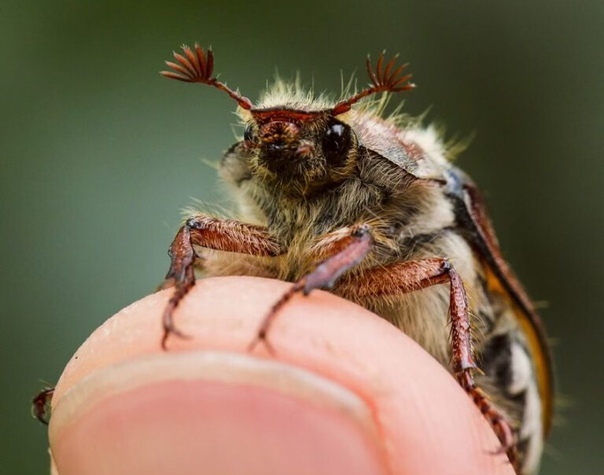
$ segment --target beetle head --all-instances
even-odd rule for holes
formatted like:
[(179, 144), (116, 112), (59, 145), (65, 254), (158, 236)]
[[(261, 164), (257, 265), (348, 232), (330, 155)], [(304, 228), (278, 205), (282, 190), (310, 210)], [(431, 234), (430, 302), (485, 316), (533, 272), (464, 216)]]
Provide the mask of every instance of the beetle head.
[(184, 55), (174, 53), (175, 62), (166, 62), (173, 71), (164, 71), (160, 73), (166, 77), (186, 82), (196, 82), (213, 86), (225, 92), (238, 103), (242, 110), (246, 125), (242, 149), (249, 158), (250, 169), (265, 179), (271, 179), (305, 192), (330, 182), (336, 182), (348, 176), (353, 170), (357, 155), (358, 141), (350, 126), (339, 120), (339, 116), (349, 111), (355, 103), (367, 96), (380, 92), (398, 92), (410, 89), (415, 86), (408, 82), (410, 75), (402, 74), (405, 65), (396, 66), (396, 56), (385, 63), (383, 53), (378, 59), (375, 70), (367, 57), (367, 70), (371, 83), (359, 92), (329, 107), (311, 111), (312, 103), (307, 109), (296, 102), (292, 105), (285, 104), (266, 108), (254, 107), (251, 101), (213, 76), (214, 58), (212, 50), (204, 51), (198, 44), (192, 49), (183, 45)]
[(249, 153), (251, 168), (266, 178), (288, 183), (307, 190), (326, 183), (340, 180), (349, 174), (355, 163), (357, 146), (357, 141), (350, 127), (337, 119), (327, 110), (309, 112), (286, 107), (277, 107), (264, 109), (251, 109), (244, 136), (243, 146)]

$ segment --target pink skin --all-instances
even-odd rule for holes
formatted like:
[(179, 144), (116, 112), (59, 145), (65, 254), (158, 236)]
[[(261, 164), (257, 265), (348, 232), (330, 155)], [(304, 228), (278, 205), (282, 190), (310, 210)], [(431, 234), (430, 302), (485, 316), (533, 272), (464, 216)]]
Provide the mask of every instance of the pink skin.
[(314, 292), (308, 297), (296, 296), (280, 313), (268, 337), (276, 352), (272, 356), (261, 345), (251, 354), (245, 350), (255, 335), (264, 314), (290, 284), (258, 278), (240, 277), (207, 279), (196, 285), (176, 312), (176, 324), (190, 339), (169, 338), (167, 352), (161, 351), (161, 313), (172, 290), (155, 293), (119, 312), (91, 335), (68, 364), (55, 390), (49, 436), (57, 474), (63, 475), (248, 474), (424, 474), (514, 474), (504, 455), (495, 453), (499, 444), (491, 429), (449, 373), (403, 333), (366, 310), (324, 292)]

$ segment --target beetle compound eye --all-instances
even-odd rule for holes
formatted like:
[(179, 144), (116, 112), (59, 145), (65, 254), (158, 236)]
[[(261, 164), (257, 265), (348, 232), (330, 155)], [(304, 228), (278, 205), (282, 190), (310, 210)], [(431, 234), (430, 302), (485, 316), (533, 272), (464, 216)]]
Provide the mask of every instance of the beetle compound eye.
[(249, 141), (253, 140), (253, 128), (251, 124), (248, 124), (245, 129), (243, 138), (244, 138), (245, 141)]
[(351, 143), (351, 134), (350, 127), (338, 121), (331, 121), (328, 126), (323, 139), (323, 151), (327, 158), (331, 162), (338, 162), (345, 158), (350, 147)]

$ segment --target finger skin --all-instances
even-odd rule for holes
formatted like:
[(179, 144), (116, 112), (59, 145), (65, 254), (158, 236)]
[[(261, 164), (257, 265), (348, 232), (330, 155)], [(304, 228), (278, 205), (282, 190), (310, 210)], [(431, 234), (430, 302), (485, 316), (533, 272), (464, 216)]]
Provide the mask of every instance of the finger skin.
[[(497, 440), (486, 422), (449, 373), (408, 337), (384, 320), (357, 306), (325, 292), (317, 291), (307, 297), (297, 296), (281, 311), (269, 335), (275, 354), (270, 354), (261, 345), (251, 355), (246, 349), (255, 336), (263, 316), (290, 284), (272, 280), (248, 277), (209, 278), (197, 283), (176, 312), (176, 324), (190, 339), (170, 338), (167, 353), (161, 350), (161, 314), (171, 293), (170, 288), (149, 296), (124, 309), (96, 330), (76, 353), (65, 369), (55, 391), (50, 429), (51, 447), (60, 475), (68, 475), (77, 445), (66, 441), (77, 432), (78, 424), (100, 411), (106, 400), (116, 400), (118, 409), (134, 403), (127, 414), (140, 414), (137, 425), (162, 419), (158, 416), (165, 407), (176, 408), (190, 403), (203, 408), (212, 403), (198, 395), (212, 392), (184, 389), (180, 380), (153, 381), (158, 392), (150, 398), (143, 377), (138, 385), (136, 378), (115, 384), (107, 394), (89, 389), (96, 375), (109, 373), (120, 366), (149, 360), (160, 366), (171, 358), (217, 354), (235, 355), (244, 361), (276, 363), (294, 373), (299, 369), (334, 383), (335, 387), (354, 394), (362, 403), (363, 408), (350, 410), (356, 414), (342, 423), (332, 402), (320, 405), (320, 412), (308, 411), (309, 417), (327, 421), (335, 414), (334, 432), (339, 440), (356, 431), (346, 425), (349, 421), (364, 434), (360, 439), (351, 435), (350, 444), (370, 445), (368, 452), (380, 458), (373, 473), (406, 474), (513, 474), (503, 454), (493, 455), (499, 448)], [(297, 403), (262, 390), (264, 382), (250, 389), (246, 379), (228, 367), (218, 379), (201, 381), (205, 388), (215, 388), (224, 402), (232, 396), (232, 413), (236, 412), (240, 428), (251, 424), (257, 440), (262, 440), (262, 422), (255, 421), (244, 403), (251, 398), (280, 414), (295, 414), (288, 424), (294, 443), (307, 444), (308, 440), (295, 438), (296, 428), (308, 418), (295, 419)], [(198, 424), (218, 413), (229, 424), (229, 413), (218, 410), (201, 418)], [(231, 387), (241, 381), (241, 390), (222, 392), (225, 377)], [(102, 418), (94, 421), (92, 426), (111, 432), (116, 426), (103, 426)], [(120, 384), (132, 392), (134, 400), (120, 396)], [(299, 389), (294, 383), (291, 388), (279, 389), (295, 395)], [(315, 395), (301, 384), (310, 395), (306, 400), (312, 401)], [(153, 378), (162, 378), (160, 369), (154, 372)], [(74, 403), (72, 394), (80, 394), (78, 404)], [(270, 409), (261, 421), (271, 417)], [(145, 432), (158, 431), (155, 425)]]

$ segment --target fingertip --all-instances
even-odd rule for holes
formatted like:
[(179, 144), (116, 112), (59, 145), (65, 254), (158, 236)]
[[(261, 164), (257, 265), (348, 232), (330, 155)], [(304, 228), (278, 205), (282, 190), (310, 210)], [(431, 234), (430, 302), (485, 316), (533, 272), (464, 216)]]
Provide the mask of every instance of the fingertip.
[[(366, 415), (365, 423), (355, 425), (364, 435), (358, 440), (370, 441), (370, 455), (378, 453), (389, 474), (431, 474), (454, 473), (475, 474), (514, 473), (504, 457), (489, 454), (498, 448), (497, 439), (470, 400), (456, 384), (450, 374), (404, 334), (383, 320), (355, 305), (323, 292), (314, 292), (308, 297), (296, 296), (280, 313), (269, 335), (276, 354), (272, 356), (261, 348), (251, 353), (244, 351), (256, 335), (262, 319), (275, 300), (287, 290), (291, 284), (264, 279), (239, 277), (204, 280), (194, 288), (178, 309), (176, 323), (181, 330), (192, 336), (192, 340), (168, 339), (168, 352), (161, 351), (161, 315), (171, 290), (151, 295), (123, 310), (97, 330), (78, 351), (61, 377), (53, 403), (54, 414), (51, 423), (51, 433), (61, 475), (67, 475), (61, 466), (76, 450), (59, 442), (67, 427), (82, 420), (66, 397), (99, 373), (113, 373), (120, 365), (136, 364), (147, 358), (167, 361), (177, 355), (206, 354), (213, 351), (234, 353), (248, 361), (267, 361), (284, 365), (291, 373), (300, 370), (332, 383), (361, 402)], [(94, 390), (84, 397), (84, 407), (89, 404), (88, 412), (111, 396), (111, 391), (95, 400)], [(167, 404), (157, 399), (156, 404), (169, 408), (182, 406), (178, 398), (182, 391), (172, 391), (176, 399)], [(223, 371), (235, 377), (229, 384), (242, 383), (242, 376), (227, 365)], [(150, 383), (138, 376), (130, 380), (138, 388), (148, 388)], [(207, 374), (186, 375), (185, 380), (207, 381)], [(154, 419), (159, 408), (145, 410), (146, 418)], [(300, 420), (294, 417), (289, 427), (294, 432), (298, 430)], [(117, 383), (118, 393), (129, 385), (123, 382)], [(170, 371), (157, 369), (154, 374), (165, 375)], [(293, 385), (292, 395), (298, 395), (301, 389)], [(139, 422), (133, 421), (127, 425), (135, 430)], [(209, 404), (198, 400), (198, 408)], [(118, 410), (121, 404), (118, 396), (115, 403)], [(59, 418), (61, 411), (69, 416)]]

